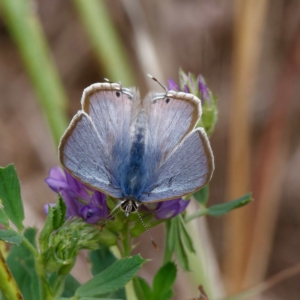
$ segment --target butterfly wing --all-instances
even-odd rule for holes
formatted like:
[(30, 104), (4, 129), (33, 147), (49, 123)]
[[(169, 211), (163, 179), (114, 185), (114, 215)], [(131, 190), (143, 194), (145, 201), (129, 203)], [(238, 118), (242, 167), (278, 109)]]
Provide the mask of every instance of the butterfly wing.
[(115, 198), (121, 198), (121, 192), (118, 172), (122, 163), (128, 159), (130, 144), (130, 124), (133, 102), (133, 100), (136, 96), (133, 90), (123, 89), (119, 84), (99, 83), (92, 85), (84, 90), (82, 98), (82, 111), (79, 111), (72, 121), (61, 140), (59, 151), (60, 160), (63, 166), (75, 177), (85, 183)]
[(144, 104), (148, 117), (149, 130), (148, 149), (150, 155), (152, 154), (151, 160), (152, 158), (151, 164), (163, 163), (169, 154), (189, 132), (193, 130), (201, 115), (201, 102), (197, 97), (191, 94), (172, 91), (170, 91), (166, 94), (151, 94), (144, 100)]
[(214, 169), (214, 165), (213, 156), (208, 139), (205, 132), (202, 128), (197, 128), (184, 138), (184, 139), (169, 156), (164, 163), (149, 180), (141, 197), (140, 201), (147, 203), (173, 199), (192, 193), (207, 184), (211, 177)]

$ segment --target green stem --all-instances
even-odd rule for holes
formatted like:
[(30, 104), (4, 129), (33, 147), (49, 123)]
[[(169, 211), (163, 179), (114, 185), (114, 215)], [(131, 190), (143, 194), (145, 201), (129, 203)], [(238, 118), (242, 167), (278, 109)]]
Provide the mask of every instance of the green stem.
[(201, 208), (201, 209), (190, 215), (186, 216), (185, 221), (187, 223), (196, 218), (201, 217), (207, 214), (207, 209), (205, 208)]
[(40, 281), (40, 284), (42, 292), (42, 299), (45, 300), (53, 300), (54, 298), (50, 285), (46, 277), (45, 270), (43, 264), (41, 260), (41, 256), (39, 256), (39, 257), (35, 259), (35, 263), (36, 271)]
[(15, 300), (19, 300), (23, 299), (23, 297), (20, 291), (18, 286), (15, 281), (6, 263), (1, 251), (0, 252), (0, 289), (5, 297), (6, 299)]
[(25, 236), (23, 236), (23, 241), (22, 241), (23, 243), (27, 248), (33, 255), (36, 259), (39, 255), (39, 254), (35, 247), (33, 246)]
[(4, 21), (11, 35), (19, 49), (24, 64), (39, 100), (43, 112), (47, 120), (56, 144), (58, 144), (61, 136), (67, 126), (66, 108), (67, 98), (60, 80), (40, 23), (33, 9), (34, 5), (33, 1), (23, 0), (0, 0), (0, 6)]
[(109, 13), (103, 1), (93, 0), (73, 0), (74, 3), (93, 47), (97, 58), (99, 62), (104, 69), (107, 77), (113, 81), (120, 81), (126, 86), (131, 86), (134, 82), (133, 70), (127, 56), (117, 32), (110, 18)]
[(130, 282), (125, 285), (126, 299), (134, 300), (138, 300), (136, 296), (133, 284), (133, 283), (132, 279)]
[(129, 221), (127, 221), (126, 223), (125, 221), (124, 227), (122, 231), (122, 237), (123, 253), (123, 257), (127, 257), (130, 256), (132, 248), (131, 241), (132, 243), (131, 237), (129, 231)]

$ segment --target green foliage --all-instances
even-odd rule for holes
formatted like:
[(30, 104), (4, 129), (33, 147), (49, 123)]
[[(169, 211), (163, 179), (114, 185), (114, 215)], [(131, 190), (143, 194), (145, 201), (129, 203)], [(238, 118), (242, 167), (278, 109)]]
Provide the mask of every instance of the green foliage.
[[(7, 259), (7, 263), (23, 295), (25, 300), (38, 300), (42, 299), (39, 278), (36, 271), (35, 266), (35, 261), (33, 255), (23, 243), (19, 246), (14, 246), (11, 250)], [(32, 228), (25, 229), (24, 235), (32, 245), (34, 247), (36, 247), (35, 243), (36, 229)]]
[(135, 276), (133, 279), (134, 288), (136, 295), (139, 300), (150, 300), (152, 295), (151, 288), (147, 282), (142, 278), (138, 276)]
[(166, 300), (170, 299), (173, 295), (172, 288), (176, 279), (177, 271), (176, 265), (172, 262), (168, 262), (160, 268), (154, 277), (152, 289), (146, 281), (142, 277), (135, 276), (133, 280), (135, 292), (139, 300)]
[(53, 207), (53, 229), (55, 230), (61, 227), (65, 221), (66, 213), (66, 207), (65, 203), (61, 197), (60, 194), (56, 203), (55, 207)]
[(123, 44), (113, 23), (109, 17), (109, 13), (104, 2), (98, 1), (74, 0), (74, 4), (85, 29), (97, 58), (105, 70), (105, 73), (109, 79), (116, 82), (120, 80), (125, 86), (129, 86), (133, 85), (134, 81), (133, 69), (126, 54)]
[(218, 117), (217, 103), (217, 99), (209, 90), (210, 99), (210, 103), (209, 103), (205, 101), (203, 105), (202, 106), (202, 116), (198, 124), (197, 123), (197, 127), (203, 127), (205, 130), (208, 136), (209, 136), (213, 133), (215, 125), (217, 121)]
[(0, 230), (0, 240), (2, 240), (10, 243), (19, 245), (22, 241), (23, 240), (23, 236), (19, 234), (15, 231), (11, 229), (7, 229), (9, 230)]
[(205, 215), (214, 216), (221, 216), (235, 209), (243, 206), (247, 204), (252, 201), (253, 201), (251, 192), (233, 201), (220, 204), (214, 205), (208, 208), (204, 207), (194, 213), (190, 215), (185, 218), (185, 221), (188, 222), (195, 218)]
[(185, 222), (181, 215), (179, 215), (171, 219), (166, 222), (166, 229), (167, 231), (166, 236), (166, 240), (164, 260), (165, 263), (172, 260), (173, 253), (176, 253), (178, 261), (181, 266), (184, 270), (189, 270), (189, 264), (188, 260), (189, 252), (195, 252), (192, 240), (185, 226)]
[(64, 297), (72, 297), (75, 293), (75, 291), (79, 288), (80, 284), (72, 275), (68, 274), (68, 276), (66, 276), (65, 281), (64, 289), (62, 295)]
[[(98, 249), (93, 251), (92, 250), (89, 257), (92, 265), (91, 267), (91, 271), (94, 276), (100, 273), (117, 261), (117, 258), (115, 257), (107, 246), (102, 246)], [(124, 288), (121, 288), (116, 291), (112, 293), (109, 294), (110, 298), (115, 298), (126, 299), (126, 296)], [(104, 295), (107, 296), (109, 295)]]
[(4, 226), (7, 228), (11, 227), (9, 225), (9, 219), (7, 215), (4, 210), (0, 207), (0, 224), (6, 225)]
[(145, 260), (138, 255), (131, 257), (127, 258), (123, 258), (117, 261), (112, 265), (102, 272), (98, 274), (93, 278), (89, 281), (77, 289), (76, 295), (80, 297), (91, 297), (105, 294), (109, 292), (112, 292), (122, 287), (131, 280), (131, 279), (145, 262)]
[(205, 186), (195, 193), (194, 192), (193, 196), (197, 202), (203, 206), (206, 206), (209, 196), (209, 185), (207, 185)]
[(168, 263), (161, 267), (156, 274), (153, 280), (152, 296), (151, 299), (154, 300), (159, 300), (157, 299), (166, 300), (171, 298), (173, 294), (172, 289), (172, 287), (176, 279), (177, 271), (176, 265), (172, 262), (168, 262)]
[(42, 27), (35, 11), (27, 0), (17, 0), (13, 1), (7, 0), (1, 0), (0, 3), (1, 12), (6, 26), (13, 39), (17, 46), (27, 72), (40, 102), (41, 107), (51, 129), (56, 144), (59, 143), (60, 138), (67, 126), (66, 106), (67, 102), (67, 98), (49, 49)]
[(60, 195), (54, 207), (49, 206), (48, 204), (48, 214), (43, 228), (39, 236), (39, 242), (41, 249), (42, 252), (46, 251), (48, 247), (49, 238), (51, 233), (55, 230), (62, 226), (65, 220), (66, 208), (65, 204)]
[(23, 230), (24, 211), (21, 196), (20, 189), (20, 185), (19, 181), (14, 165), (11, 164), (4, 168), (0, 168), (0, 197), (2, 204), (4, 208), (4, 211), (8, 217), (16, 226), (19, 230)]
[(250, 193), (247, 194), (233, 201), (216, 205), (210, 207), (206, 210), (206, 214), (212, 216), (220, 216), (225, 214), (229, 212), (234, 209), (241, 207), (247, 204), (253, 200), (252, 198), (252, 194)]

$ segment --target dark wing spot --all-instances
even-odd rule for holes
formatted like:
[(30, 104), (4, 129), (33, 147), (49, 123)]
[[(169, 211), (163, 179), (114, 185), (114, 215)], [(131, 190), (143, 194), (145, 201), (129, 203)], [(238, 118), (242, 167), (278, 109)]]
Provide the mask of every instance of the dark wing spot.
[(171, 98), (167, 98), (166, 101), (166, 103), (169, 103), (170, 99)]
[(127, 99), (132, 100), (132, 97), (130, 96), (127, 97), (129, 98)]
[(116, 94), (117, 97), (121, 97), (119, 96), (121, 95), (119, 91), (117, 91)]
[(168, 181), (168, 185), (170, 188), (173, 181), (173, 177), (171, 177)]

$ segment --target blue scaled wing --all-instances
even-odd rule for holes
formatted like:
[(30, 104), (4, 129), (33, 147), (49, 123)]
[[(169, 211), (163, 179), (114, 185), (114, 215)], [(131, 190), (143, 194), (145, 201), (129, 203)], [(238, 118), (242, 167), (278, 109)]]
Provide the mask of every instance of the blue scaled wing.
[(197, 128), (187, 135), (184, 139), (169, 155), (166, 159), (163, 165), (160, 166), (149, 180), (147, 184), (140, 200), (142, 202), (148, 203), (174, 199), (194, 192), (207, 184), (211, 177), (214, 169), (214, 165), (213, 156), (207, 136), (202, 128)]
[(84, 91), (82, 99), (82, 110), (75, 115), (69, 127), (62, 138), (59, 148), (59, 154), (62, 165), (75, 177), (86, 184), (111, 196), (117, 198), (121, 198), (122, 194), (120, 189), (119, 174), (118, 174), (120, 166), (124, 161), (128, 160), (130, 145), (130, 125), (132, 106), (134, 94), (130, 89), (122, 89), (119, 84), (99, 83), (90, 86)]
[(166, 94), (150, 94), (144, 101), (144, 105), (148, 118), (149, 129), (148, 150), (149, 159), (148, 164), (157, 166), (163, 164), (171, 151), (182, 141), (184, 137), (194, 129), (201, 115), (201, 102), (197, 97), (191, 94), (173, 91), (170, 91)]

